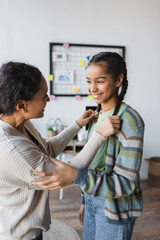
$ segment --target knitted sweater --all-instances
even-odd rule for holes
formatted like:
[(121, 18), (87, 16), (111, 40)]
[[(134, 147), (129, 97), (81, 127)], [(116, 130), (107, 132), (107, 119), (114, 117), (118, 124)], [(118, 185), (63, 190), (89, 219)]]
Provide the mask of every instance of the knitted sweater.
[[(76, 135), (80, 128), (76, 123), (73, 124), (58, 135), (47, 140), (43, 139), (36, 129), (33, 126), (30, 121), (26, 122), (25, 127), (29, 133), (37, 142), (37, 144), (27, 138), (12, 126), (0, 120), (0, 196), (0, 240), (29, 240), (38, 236), (41, 230), (46, 231), (49, 229), (50, 222), (49, 199), (49, 192), (46, 190), (42, 190), (30, 184), (34, 180), (33, 175), (33, 171), (49, 171), (57, 167), (50, 160), (50, 155), (55, 157), (62, 152), (70, 140)], [(89, 165), (93, 158), (95, 153), (90, 154), (93, 145), (96, 152), (106, 139), (101, 135), (97, 133), (90, 140), (82, 151), (75, 157), (71, 159), (70, 164), (85, 168)]]
[[(105, 214), (109, 222), (113, 222), (119, 224), (122, 222), (127, 222), (138, 217), (142, 210), (143, 204), (143, 200), (142, 191), (140, 185), (139, 171), (140, 169), (142, 157), (143, 138), (144, 130), (144, 124), (142, 119), (138, 113), (134, 109), (127, 105), (126, 107), (120, 115), (122, 122), (121, 130), (115, 135), (113, 135), (106, 140), (107, 143), (105, 148), (106, 162), (104, 167), (105, 171), (98, 171), (91, 169), (85, 170), (79, 169), (76, 177), (74, 183), (76, 184), (80, 184), (83, 193), (105, 199)], [(84, 199), (82, 199), (82, 203), (84, 203)]]

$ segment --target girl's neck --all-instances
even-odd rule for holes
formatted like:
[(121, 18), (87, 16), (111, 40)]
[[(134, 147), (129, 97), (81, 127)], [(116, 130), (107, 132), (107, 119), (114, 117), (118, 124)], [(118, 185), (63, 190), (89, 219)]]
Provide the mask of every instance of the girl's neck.
[(114, 105), (108, 108), (104, 109), (102, 109), (102, 113), (105, 113), (109, 111), (114, 108), (116, 104), (114, 104)]
[(108, 112), (109, 110), (113, 109), (116, 105), (115, 101), (111, 101), (113, 102), (105, 103), (107, 104), (103, 103), (101, 105), (102, 113)]

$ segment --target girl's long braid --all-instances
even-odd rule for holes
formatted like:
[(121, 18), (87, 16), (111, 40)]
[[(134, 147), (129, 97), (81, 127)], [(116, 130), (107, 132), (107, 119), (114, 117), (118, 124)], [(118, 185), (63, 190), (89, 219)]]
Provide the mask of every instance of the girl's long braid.
[(99, 104), (97, 106), (96, 113), (96, 117), (97, 119), (101, 110), (101, 104)]
[(114, 110), (113, 115), (116, 115), (117, 114), (121, 104), (123, 100), (127, 90), (128, 86), (127, 74), (127, 70), (126, 69), (124, 76), (123, 83), (122, 84), (122, 88), (120, 93), (117, 98), (116, 103), (115, 109)]
[[(118, 54), (114, 52), (102, 52), (93, 56), (88, 65), (88, 66), (91, 64), (98, 64), (102, 62), (105, 62), (106, 64), (106, 71), (107, 73), (112, 75), (113, 79), (116, 81), (120, 74), (123, 74), (124, 78), (123, 77), (123, 82), (121, 88), (120, 86), (121, 90), (120, 94), (118, 94), (116, 102), (116, 105), (114, 110), (113, 115), (116, 115), (117, 114), (121, 104), (123, 100), (127, 90), (128, 85), (127, 74), (126, 64), (122, 57)], [(97, 114), (98, 116), (101, 109), (101, 104), (98, 104), (97, 109)]]

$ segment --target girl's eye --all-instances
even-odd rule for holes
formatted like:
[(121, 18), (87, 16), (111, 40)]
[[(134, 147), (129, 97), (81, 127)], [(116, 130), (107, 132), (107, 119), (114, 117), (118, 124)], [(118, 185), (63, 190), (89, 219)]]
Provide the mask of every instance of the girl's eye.
[(104, 83), (104, 81), (97, 81), (97, 83)]
[(89, 84), (92, 82), (89, 80), (85, 81)]

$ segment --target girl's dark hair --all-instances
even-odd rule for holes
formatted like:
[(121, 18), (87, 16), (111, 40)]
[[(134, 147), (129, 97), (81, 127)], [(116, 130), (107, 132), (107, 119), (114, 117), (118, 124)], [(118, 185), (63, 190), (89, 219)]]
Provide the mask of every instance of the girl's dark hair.
[(42, 75), (38, 68), (34, 67), (34, 66), (23, 63), (15, 62), (9, 62), (7, 63), (2, 65), (0, 69), (0, 114), (2, 114), (11, 115), (15, 110), (15, 106), (18, 100), (24, 100), (28, 101), (32, 99), (34, 95), (38, 92), (40, 86), (41, 78)]
[[(92, 58), (89, 62), (88, 66), (92, 64), (98, 64), (102, 62), (104, 62), (106, 65), (106, 72), (107, 74), (111, 74), (112, 78), (116, 81), (120, 75), (121, 74), (123, 74), (124, 78), (123, 77), (123, 82), (120, 88), (121, 88), (121, 90), (116, 100), (116, 105), (114, 110), (113, 115), (116, 115), (117, 114), (120, 107), (121, 103), (123, 100), (127, 90), (128, 85), (127, 74), (126, 64), (124, 60), (118, 53), (112, 52), (100, 52), (92, 57)], [(101, 105), (99, 104), (98, 103), (97, 112), (100, 112), (101, 108)]]

